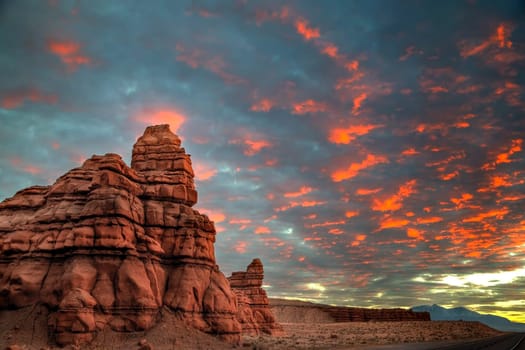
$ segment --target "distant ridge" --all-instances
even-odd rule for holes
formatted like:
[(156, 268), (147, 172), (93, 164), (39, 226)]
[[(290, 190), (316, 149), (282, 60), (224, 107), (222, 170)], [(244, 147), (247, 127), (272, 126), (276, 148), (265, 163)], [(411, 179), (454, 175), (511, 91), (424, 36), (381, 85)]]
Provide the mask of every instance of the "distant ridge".
[(497, 330), (508, 332), (525, 332), (525, 324), (513, 322), (503, 317), (489, 314), (482, 314), (468, 309), (464, 307), (446, 308), (436, 304), (431, 305), (422, 305), (413, 307), (412, 310), (416, 312), (420, 312), (425, 311), (429, 312), (433, 321), (444, 320), (454, 320), (477, 321)]

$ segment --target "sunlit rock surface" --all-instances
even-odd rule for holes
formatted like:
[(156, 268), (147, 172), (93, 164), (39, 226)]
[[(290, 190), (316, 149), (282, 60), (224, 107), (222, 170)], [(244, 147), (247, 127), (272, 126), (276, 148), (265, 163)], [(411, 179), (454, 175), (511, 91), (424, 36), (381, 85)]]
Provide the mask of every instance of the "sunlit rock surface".
[(0, 308), (18, 308), (39, 304), (45, 305), (48, 311), (48, 329), (51, 337), (60, 345), (91, 341), (98, 330), (108, 327), (117, 331), (136, 331), (148, 329), (158, 322), (163, 308), (177, 315), (194, 327), (232, 342), (240, 341), (241, 327), (236, 318), (237, 312), (236, 298), (227, 280), (217, 267), (214, 254), (215, 230), (213, 222), (191, 207), (198, 201), (190, 157), (181, 146), (181, 140), (170, 131), (168, 125), (149, 126), (133, 147), (132, 164), (129, 168), (117, 154), (94, 155), (80, 167), (69, 171), (50, 186), (36, 186), (25, 189), (0, 204)]

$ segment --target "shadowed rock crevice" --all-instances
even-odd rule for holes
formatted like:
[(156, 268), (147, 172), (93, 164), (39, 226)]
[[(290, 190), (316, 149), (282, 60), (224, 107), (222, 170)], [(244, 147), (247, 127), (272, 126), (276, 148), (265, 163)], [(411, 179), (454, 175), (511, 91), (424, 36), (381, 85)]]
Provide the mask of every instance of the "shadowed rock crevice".
[(164, 306), (174, 311), (191, 326), (235, 343), (240, 340), (241, 328), (237, 318), (237, 300), (227, 280), (216, 265), (214, 246), (216, 232), (212, 221), (192, 208), (197, 200), (190, 157), (181, 146), (180, 139), (170, 131), (167, 124), (148, 128), (133, 146), (132, 166), (128, 167), (117, 154), (96, 155), (85, 161), (81, 167), (73, 169), (62, 176), (51, 186), (35, 186), (22, 190), (0, 204), (0, 308), (19, 308), (40, 304), (48, 309), (47, 323), (50, 334), (59, 345), (88, 342), (103, 328), (126, 332), (149, 329), (157, 322)]

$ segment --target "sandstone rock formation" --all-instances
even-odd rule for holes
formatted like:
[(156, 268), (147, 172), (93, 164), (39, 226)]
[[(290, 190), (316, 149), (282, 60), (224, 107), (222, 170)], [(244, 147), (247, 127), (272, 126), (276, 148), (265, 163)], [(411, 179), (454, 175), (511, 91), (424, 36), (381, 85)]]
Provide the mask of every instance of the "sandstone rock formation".
[(340, 322), (365, 322), (369, 321), (384, 322), (409, 321), (431, 321), (429, 312), (415, 312), (409, 309), (396, 308), (386, 309), (380, 309), (334, 306), (294, 300), (278, 299), (270, 299), (270, 306), (277, 320), (281, 322), (290, 322), (294, 323), (309, 322), (325, 323)]
[(269, 304), (269, 300), (265, 291), (262, 286), (264, 275), (263, 265), (260, 259), (254, 259), (248, 266), (246, 272), (234, 272), (228, 279), (232, 289), (237, 296), (238, 306), (237, 318), (241, 324), (243, 333), (250, 335), (258, 335), (262, 333), (273, 335), (277, 335), (283, 333), (282, 327), (276, 322)]
[(430, 321), (430, 314), (426, 312), (413, 312), (412, 310), (399, 308), (383, 309), (360, 308), (350, 307), (328, 307), (326, 311), (336, 322), (359, 322), (374, 321), (383, 322), (406, 321)]
[(173, 313), (194, 327), (232, 342), (240, 341), (241, 328), (237, 318), (236, 296), (216, 264), (214, 252), (215, 230), (213, 222), (192, 208), (197, 201), (190, 158), (180, 146), (180, 139), (170, 131), (166, 124), (147, 128), (134, 146), (131, 167), (127, 166), (118, 154), (94, 155), (82, 165), (68, 172), (50, 186), (35, 186), (22, 190), (0, 204), (0, 309), (42, 304), (48, 309), (48, 328), (58, 345), (89, 342), (98, 331), (106, 327), (119, 331), (133, 331), (149, 329), (161, 317), (162, 311)]

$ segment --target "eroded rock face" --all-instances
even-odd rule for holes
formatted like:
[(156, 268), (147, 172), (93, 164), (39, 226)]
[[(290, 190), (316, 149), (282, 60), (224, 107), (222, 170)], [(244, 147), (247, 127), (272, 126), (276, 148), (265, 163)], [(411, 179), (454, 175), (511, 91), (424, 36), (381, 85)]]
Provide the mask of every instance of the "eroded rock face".
[(237, 296), (238, 306), (237, 317), (242, 327), (243, 334), (252, 335), (258, 335), (262, 333), (273, 335), (278, 335), (283, 333), (283, 329), (276, 321), (269, 305), (269, 300), (265, 291), (262, 286), (264, 275), (263, 265), (260, 259), (254, 259), (248, 266), (246, 272), (234, 272), (228, 279), (232, 289)]
[(48, 328), (58, 344), (89, 342), (98, 331), (106, 327), (119, 331), (133, 331), (149, 329), (158, 320), (161, 308), (166, 307), (196, 328), (217, 335), (231, 342), (239, 342), (241, 329), (236, 317), (236, 298), (227, 280), (217, 267), (214, 254), (215, 230), (213, 222), (192, 208), (197, 201), (190, 158), (180, 146), (180, 139), (170, 131), (168, 125), (150, 126), (134, 145), (131, 168), (116, 154), (94, 156), (58, 179), (52, 186), (36, 186), (25, 189), (0, 204), (0, 308), (16, 308), (41, 303), (49, 309)]

